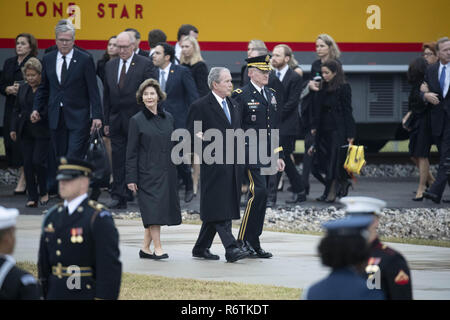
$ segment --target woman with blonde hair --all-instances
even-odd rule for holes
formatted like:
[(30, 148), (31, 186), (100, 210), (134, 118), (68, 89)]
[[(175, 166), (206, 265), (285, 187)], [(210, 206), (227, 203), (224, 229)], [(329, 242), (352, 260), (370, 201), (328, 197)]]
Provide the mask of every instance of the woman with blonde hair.
[[(138, 202), (143, 223), (145, 229), (143, 245), (139, 253), (140, 258), (147, 259), (165, 259), (169, 257), (162, 249), (160, 234), (162, 225), (181, 225), (181, 215), (178, 191), (177, 169), (171, 159), (171, 152), (173, 145), (171, 135), (174, 129), (174, 119), (170, 114), (164, 111), (160, 102), (166, 99), (166, 94), (162, 91), (158, 82), (154, 79), (147, 79), (140, 86), (136, 94), (138, 103), (144, 104), (145, 108), (130, 119), (126, 157), (126, 180), (128, 188), (133, 192), (138, 194)], [(154, 244), (154, 252), (149, 251), (152, 240)]]
[(198, 42), (194, 37), (190, 36), (185, 36), (181, 41), (181, 52), (180, 63), (184, 66), (189, 68), (194, 79), (199, 93), (199, 97), (205, 96), (209, 91), (207, 83), (208, 69), (201, 55), (201, 51)]

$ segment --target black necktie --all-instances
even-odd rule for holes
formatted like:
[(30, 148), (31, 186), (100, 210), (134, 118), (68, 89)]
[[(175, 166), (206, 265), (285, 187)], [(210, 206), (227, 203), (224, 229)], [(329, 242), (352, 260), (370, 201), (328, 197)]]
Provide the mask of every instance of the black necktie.
[(123, 63), (121, 71), (118, 85), (120, 89), (122, 89), (124, 85), (126, 73), (126, 65), (127, 61), (125, 60), (123, 60)]
[(264, 95), (264, 89), (261, 89), (260, 93), (264, 101), (267, 103), (267, 100)]
[(66, 56), (62, 56), (63, 62), (61, 72), (61, 84), (63, 84), (67, 76), (67, 71)]

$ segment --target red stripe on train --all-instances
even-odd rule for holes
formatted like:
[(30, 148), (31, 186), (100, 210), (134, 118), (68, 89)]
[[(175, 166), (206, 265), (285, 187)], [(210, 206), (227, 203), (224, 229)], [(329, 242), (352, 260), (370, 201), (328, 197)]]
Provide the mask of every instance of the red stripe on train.
[[(338, 44), (341, 51), (348, 52), (420, 52), (422, 47), (422, 43), (369, 43), (357, 42), (353, 43), (349, 42), (339, 42)], [(203, 51), (247, 51), (248, 42), (224, 42), (200, 41), (200, 46)], [(76, 40), (76, 44), (81, 47), (88, 50), (105, 50), (107, 45), (108, 40)], [(315, 51), (315, 42), (283, 42), (291, 47), (293, 51)], [(15, 39), (0, 38), (0, 48), (15, 48)], [(38, 39), (38, 48), (46, 48), (55, 44), (54, 39)], [(279, 42), (266, 42), (267, 47), (272, 50), (275, 45), (279, 44)], [(149, 50), (148, 43), (142, 41), (141, 48), (145, 50)], [(169, 41), (170, 44), (174, 45), (175, 41)]]

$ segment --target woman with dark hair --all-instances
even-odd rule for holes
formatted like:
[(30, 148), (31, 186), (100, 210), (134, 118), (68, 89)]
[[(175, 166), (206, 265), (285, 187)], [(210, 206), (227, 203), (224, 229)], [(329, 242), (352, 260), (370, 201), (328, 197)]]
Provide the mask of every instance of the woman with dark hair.
[(424, 43), (422, 47), (422, 55), (423, 57), (429, 65), (436, 63), (439, 59), (439, 58), (437, 55), (436, 47), (436, 43), (434, 42), (430, 42), (428, 43)]
[(35, 123), (31, 123), (30, 116), (32, 112), (34, 97), (37, 89), (41, 82), (42, 65), (37, 58), (31, 57), (25, 64), (22, 71), (27, 83), (20, 86), (17, 96), (12, 118), (10, 135), (12, 140), (16, 142), (20, 145), (23, 156), (25, 177), (27, 182), (28, 201), (25, 207), (38, 207), (38, 199), (41, 205), (47, 205), (49, 198), (47, 190), (47, 168), (50, 140), (50, 132), (47, 121), (44, 117), (39, 121)]
[[(138, 202), (145, 231), (143, 244), (139, 254), (140, 258), (153, 259), (164, 259), (169, 257), (162, 249), (160, 238), (161, 225), (181, 225), (181, 214), (178, 193), (177, 169), (171, 159), (171, 152), (173, 144), (171, 140), (171, 135), (174, 129), (174, 121), (172, 116), (161, 108), (160, 102), (166, 99), (166, 94), (162, 91), (158, 82), (153, 79), (147, 79), (140, 86), (136, 94), (138, 103), (144, 104), (145, 108), (130, 119), (126, 160), (126, 179), (128, 188), (133, 192), (138, 192)], [(154, 252), (150, 252), (150, 243), (154, 241)]]
[(342, 219), (328, 222), (322, 225), (327, 231), (326, 236), (321, 240), (318, 249), (322, 264), (331, 268), (332, 270), (329, 276), (304, 290), (303, 294), (303, 298), (309, 300), (383, 300), (384, 296), (382, 290), (370, 290), (367, 285), (367, 280), (363, 276), (370, 253), (368, 241), (369, 233), (367, 229), (373, 221), (373, 217), (369, 216), (353, 216)]
[(106, 63), (114, 58), (118, 57), (119, 53), (119, 51), (116, 45), (117, 40), (117, 36), (112, 36), (108, 41), (107, 49), (101, 59), (97, 61), (97, 64), (96, 73), (100, 78), (102, 80), (102, 84), (104, 82), (105, 74), (105, 67)]
[(339, 148), (347, 143), (352, 144), (356, 133), (356, 127), (352, 112), (352, 106), (351, 87), (345, 80), (345, 76), (340, 62), (332, 59), (327, 61), (322, 64), (321, 71), (323, 80), (321, 84), (321, 88), (315, 96), (313, 102), (313, 120), (311, 134), (316, 136), (315, 146), (312, 146), (308, 151), (311, 155), (313, 151), (317, 151), (315, 157), (318, 161), (320, 167), (324, 169), (325, 173), (325, 189), (323, 195), (316, 200), (330, 203), (334, 202), (337, 196), (346, 196), (351, 183), (348, 180), (348, 176), (343, 168), (338, 165)]
[(410, 132), (409, 151), (412, 161), (416, 164), (419, 170), (419, 184), (417, 189), (415, 198), (411, 199), (414, 201), (423, 201), (423, 193), (426, 189), (427, 185), (432, 185), (434, 178), (430, 172), (429, 157), (430, 150), (432, 143), (430, 109), (422, 99), (420, 93), (420, 89), (423, 82), (425, 74), (428, 64), (425, 58), (419, 57), (412, 61), (409, 67), (407, 75), (408, 81), (412, 86), (408, 100), (408, 112), (403, 119), (403, 127)]
[(14, 194), (26, 194), (26, 183), (22, 165), (24, 165), (20, 148), (17, 143), (12, 141), (9, 134), (12, 114), (20, 84), (23, 81), (22, 68), (29, 58), (37, 56), (37, 41), (33, 35), (26, 33), (20, 33), (15, 40), (16, 46), (15, 51), (16, 55), (6, 60), (4, 63), (2, 75), (0, 79), (0, 93), (6, 97), (3, 122), (3, 134), (6, 158), (9, 167), (20, 167), (20, 177), (17, 185), (14, 191)]

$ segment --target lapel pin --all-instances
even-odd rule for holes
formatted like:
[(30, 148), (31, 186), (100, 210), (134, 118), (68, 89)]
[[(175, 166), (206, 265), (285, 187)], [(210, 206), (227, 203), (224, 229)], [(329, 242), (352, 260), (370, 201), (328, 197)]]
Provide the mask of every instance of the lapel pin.
[(74, 60), (72, 61), (75, 63), (78, 61)]
[(174, 73), (174, 70), (169, 71), (172, 73)]
[(134, 66), (136, 64), (134, 63), (130, 64)]

